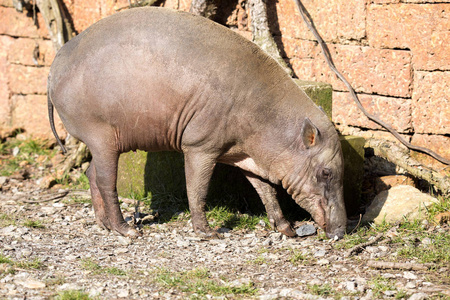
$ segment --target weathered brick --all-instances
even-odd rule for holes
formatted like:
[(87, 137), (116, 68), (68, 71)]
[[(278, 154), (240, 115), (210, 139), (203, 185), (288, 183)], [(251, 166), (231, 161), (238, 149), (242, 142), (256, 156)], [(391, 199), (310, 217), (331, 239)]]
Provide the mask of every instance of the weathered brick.
[[(363, 106), (369, 113), (379, 117), (383, 121), (389, 124), (395, 129), (400, 132), (410, 132), (412, 128), (411, 119), (411, 100), (407, 99), (387, 97), (372, 95), (358, 95)], [(368, 119), (358, 108), (352, 99), (349, 93), (337, 92), (333, 92), (333, 120), (335, 123), (372, 129), (381, 129), (381, 127)]]
[(4, 34), (12, 36), (23, 37), (30, 37), (34, 38), (43, 37), (48, 37), (48, 32), (44, 21), (41, 14), (37, 14), (39, 29), (34, 23), (32, 17), (29, 17), (25, 11), (22, 13), (18, 12), (13, 8), (0, 6), (0, 34)]
[[(446, 159), (450, 159), (450, 137), (439, 135), (414, 134), (411, 143), (414, 145), (425, 147), (437, 153)], [(441, 170), (441, 173), (445, 175), (450, 176), (450, 171), (447, 166), (437, 161), (431, 157), (427, 155), (416, 152), (412, 152), (412, 156), (418, 160), (422, 163), (435, 169), (436, 170)]]
[(96, 1), (77, 1), (72, 7), (71, 15), (73, 20), (73, 24), (77, 32), (81, 32), (102, 18), (101, 12), (101, 8), (100, 4)]
[(367, 30), (367, 36), (369, 41), (369, 45), (378, 48), (392, 48), (411, 49), (413, 56), (413, 61), (416, 70), (446, 70), (450, 69), (450, 33), (450, 5), (441, 3), (439, 4), (404, 4), (382, 5), (369, 5), (368, 9)]
[(419, 133), (450, 134), (450, 72), (427, 72), (419, 71), (415, 73), (413, 100), (413, 106), (412, 119), (415, 132)]
[(13, 0), (0, 0), (0, 6), (11, 7), (13, 7)]
[[(371, 93), (388, 96), (405, 97), (411, 97), (412, 87), (412, 75), (411, 56), (409, 51), (379, 49), (375, 49), (368, 47), (337, 45), (330, 45), (329, 49), (336, 67), (350, 83), (357, 92)], [(330, 69), (321, 52), (317, 50), (315, 62), (315, 80), (327, 82), (331, 84), (335, 90), (344, 91), (348, 90), (345, 86)]]
[(316, 43), (311, 41), (304, 40), (293, 38), (286, 37), (282, 36), (281, 38), (275, 38), (278, 46), (283, 49), (285, 53), (288, 58), (296, 58), (307, 59), (307, 58), (311, 59), (315, 58), (316, 54)]
[(9, 121), (10, 108), (9, 99), (10, 93), (8, 85), (7, 68), (8, 70), (8, 62), (7, 58), (10, 46), (13, 42), (14, 39), (8, 36), (0, 36), (0, 127), (5, 126)]
[[(324, 1), (317, 1), (309, 0), (302, 2), (310, 15), (318, 31), (324, 40), (329, 41), (335, 41), (342, 38), (359, 40), (365, 36), (365, 11), (366, 1), (357, 1), (349, 5), (347, 1), (340, 0)], [(292, 37), (304, 39), (315, 40), (314, 36), (309, 31), (303, 21), (294, 2), (289, 0), (279, 0), (276, 5), (276, 11), (279, 28), (277, 28), (276, 24), (272, 24), (272, 31), (276, 33), (278, 32), (287, 37)]]
[(49, 71), (49, 67), (34, 67), (10, 64), (7, 71), (8, 73), (9, 87), (12, 93), (17, 94), (45, 94), (47, 91), (47, 79)]
[(40, 65), (50, 66), (53, 60), (55, 55), (51, 40), (38, 40), (26, 38), (20, 38), (15, 40), (11, 47), (9, 52), (8, 59), (10, 63), (32, 66), (35, 66), (35, 62), (33, 58), (33, 54), (37, 44), (39, 49), (38, 53), (39, 55), (37, 58), (36, 62)]
[[(12, 126), (15, 127), (24, 128), (27, 135), (40, 138), (53, 138), (48, 120), (47, 97), (44, 95), (14, 95), (12, 98)], [(55, 124), (61, 138), (64, 138), (64, 128), (60, 119), (56, 111), (55, 116)]]

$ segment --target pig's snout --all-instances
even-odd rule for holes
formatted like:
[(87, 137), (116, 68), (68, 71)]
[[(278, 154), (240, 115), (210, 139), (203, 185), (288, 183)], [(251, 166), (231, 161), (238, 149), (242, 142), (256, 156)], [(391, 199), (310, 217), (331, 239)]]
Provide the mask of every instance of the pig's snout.
[(333, 239), (337, 240), (342, 239), (345, 233), (345, 227), (343, 227), (339, 226), (339, 227), (329, 230), (326, 231), (326, 235), (329, 239)]

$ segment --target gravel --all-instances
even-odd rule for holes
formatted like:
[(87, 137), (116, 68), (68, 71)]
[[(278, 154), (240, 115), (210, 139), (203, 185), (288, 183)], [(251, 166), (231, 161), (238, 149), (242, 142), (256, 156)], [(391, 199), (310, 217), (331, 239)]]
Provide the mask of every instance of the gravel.
[[(39, 195), (48, 191), (38, 189), (33, 180), (2, 179), (3, 189), (0, 194), (0, 256), (9, 260), (0, 264), (0, 299), (48, 299), (66, 290), (81, 290), (93, 297), (104, 299), (184, 299), (188, 297), (211, 299), (332, 299), (339, 296), (349, 299), (395, 298), (401, 290), (408, 299), (426, 299), (439, 293), (450, 295), (449, 287), (426, 271), (376, 270), (365, 265), (366, 260), (392, 256), (397, 250), (387, 245), (372, 245), (355, 257), (344, 258), (345, 249), (334, 248), (335, 240), (323, 240), (315, 236), (288, 238), (261, 225), (253, 230), (239, 230), (221, 229), (222, 239), (204, 240), (195, 235), (188, 220), (147, 224), (142, 230), (142, 236), (132, 240), (104, 230), (95, 224), (94, 213), (90, 204), (72, 200), (70, 194), (66, 198), (40, 203), (26, 203), (22, 200), (33, 192), (34, 199), (39, 200)], [(229, 291), (224, 294), (211, 289), (190, 288), (188, 275), (191, 270), (205, 270), (207, 275), (203, 279), (221, 287), (230, 287)], [(390, 288), (379, 292), (373, 282), (378, 278), (389, 281)], [(246, 292), (240, 294), (236, 291), (243, 286), (253, 290), (253, 294)], [(24, 226), (27, 220), (38, 222), (41, 226)], [(132, 204), (124, 216), (131, 217), (134, 209)], [(299, 252), (302, 258), (295, 257)], [(170, 274), (163, 278), (161, 274)]]

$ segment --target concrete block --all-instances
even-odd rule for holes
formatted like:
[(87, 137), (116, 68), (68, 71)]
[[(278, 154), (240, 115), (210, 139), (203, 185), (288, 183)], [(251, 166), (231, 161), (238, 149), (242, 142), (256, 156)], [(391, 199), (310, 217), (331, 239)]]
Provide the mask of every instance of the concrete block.
[(300, 88), (319, 106), (323, 109), (331, 121), (332, 115), (332, 86), (329, 84), (321, 82), (303, 81), (304, 80), (295, 79), (295, 81)]
[(344, 197), (347, 213), (348, 217), (357, 213), (360, 205), (361, 189), (364, 172), (364, 149), (365, 139), (357, 136), (342, 136), (340, 137), (344, 160)]

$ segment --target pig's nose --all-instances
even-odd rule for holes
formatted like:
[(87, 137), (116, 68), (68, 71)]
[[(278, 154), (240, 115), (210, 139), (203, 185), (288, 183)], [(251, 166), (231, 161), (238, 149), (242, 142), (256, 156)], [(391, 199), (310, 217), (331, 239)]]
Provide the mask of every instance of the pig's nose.
[(339, 240), (339, 239), (343, 238), (343, 237), (345, 233), (345, 229), (341, 227), (338, 227), (338, 228), (326, 232), (326, 236), (331, 239)]

